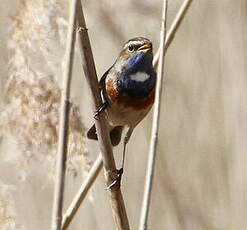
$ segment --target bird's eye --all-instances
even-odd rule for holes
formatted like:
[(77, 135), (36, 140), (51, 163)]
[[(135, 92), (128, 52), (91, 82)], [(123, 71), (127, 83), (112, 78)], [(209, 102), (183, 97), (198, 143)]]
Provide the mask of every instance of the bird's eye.
[(130, 52), (134, 51), (134, 46), (132, 45), (131, 44), (128, 48), (128, 49)]

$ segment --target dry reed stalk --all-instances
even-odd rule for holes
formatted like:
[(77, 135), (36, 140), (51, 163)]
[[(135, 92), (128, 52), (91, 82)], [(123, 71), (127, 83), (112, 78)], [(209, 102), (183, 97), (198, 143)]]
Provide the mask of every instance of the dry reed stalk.
[[(63, 224), (63, 229), (66, 229), (69, 225), (78, 210), (78, 209), (85, 197), (86, 197), (87, 193), (97, 177), (98, 174), (102, 167), (102, 158), (101, 160), (101, 164), (96, 160), (92, 167), (94, 170), (90, 171), (90, 172), (86, 178), (85, 181), (80, 188), (71, 204), (65, 213), (64, 218)], [(173, 40), (178, 29), (189, 7), (192, 0), (185, 0), (181, 6), (173, 21), (171, 26), (168, 32), (167, 33), (165, 45), (165, 52), (169, 47), (169, 46)], [(157, 67), (157, 65), (159, 58), (159, 49), (156, 53), (154, 58), (153, 65)], [(88, 182), (90, 184), (87, 184), (87, 180)]]
[(155, 165), (155, 161), (157, 149), (158, 137), (158, 133), (160, 118), (161, 99), (163, 90), (163, 83), (165, 68), (165, 54), (166, 28), (167, 14), (168, 0), (164, 0), (163, 3), (162, 21), (161, 25), (160, 40), (160, 49), (161, 49), (160, 53), (158, 66), (157, 81), (155, 97), (154, 109), (153, 116), (152, 133), (151, 137), (149, 153), (148, 158), (148, 163), (146, 173), (146, 180), (144, 191), (142, 207), (139, 228), (139, 230), (146, 230), (147, 228), (148, 217), (151, 201), (151, 196)]
[(77, 193), (76, 194), (70, 205), (67, 209), (63, 216), (62, 227), (63, 230), (67, 229), (74, 217), (78, 210), (80, 206), (84, 200), (89, 190), (95, 181), (103, 166), (103, 163), (101, 155), (95, 160), (95, 161), (90, 169), (90, 170), (88, 174)]
[[(189, 8), (191, 3), (192, 3), (192, 0), (185, 0), (179, 9), (179, 10), (174, 19), (168, 32), (167, 33), (165, 44), (165, 51), (167, 51), (167, 50), (174, 38), (179, 27), (187, 12)], [(153, 64), (155, 68), (157, 68), (161, 47), (159, 47), (157, 52), (156, 53), (154, 57)]]
[[(101, 106), (102, 102), (100, 94), (96, 72), (89, 38), (86, 25), (82, 6), (79, 0), (77, 15), (78, 13), (78, 22), (79, 42), (83, 68), (88, 84), (92, 99), (92, 105), (94, 112)], [(118, 177), (116, 171), (116, 167), (111, 144), (107, 127), (106, 120), (103, 114), (95, 121), (95, 123), (98, 136), (98, 143), (102, 154), (103, 164), (105, 170), (105, 174), (106, 182), (107, 186), (111, 185)], [(117, 229), (122, 230), (129, 230), (129, 225), (124, 203), (121, 191), (119, 186), (115, 186), (107, 191), (109, 192), (112, 209), (113, 214)]]
[(91, 168), (89, 172), (87, 177), (85, 179), (79, 190), (75, 196), (69, 207), (66, 212), (63, 216), (62, 227), (63, 230), (67, 229), (67, 228), (71, 222), (79, 208), (84, 199), (85, 198), (88, 191), (94, 182), (98, 175), (103, 165), (102, 158), (100, 154)]
[(66, 46), (65, 60), (65, 64), (62, 81), (61, 102), (59, 126), (58, 150), (57, 154), (56, 171), (56, 176), (54, 194), (53, 208), (52, 219), (52, 226), (51, 226), (53, 230), (61, 230), (62, 220), (63, 199), (64, 195), (64, 188), (66, 167), (66, 163), (68, 140), (68, 128), (70, 105), (69, 101), (70, 97), (70, 87), (71, 83), (72, 73), (74, 54), (75, 38), (76, 32), (76, 14), (77, 0), (70, 1), (69, 25)]

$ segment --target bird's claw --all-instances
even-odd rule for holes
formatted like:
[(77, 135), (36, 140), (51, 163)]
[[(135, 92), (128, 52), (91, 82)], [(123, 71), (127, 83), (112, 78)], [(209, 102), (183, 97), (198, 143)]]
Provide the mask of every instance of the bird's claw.
[(108, 190), (119, 189), (121, 184), (121, 181), (123, 173), (123, 168), (119, 168), (121, 169), (117, 169), (116, 172), (117, 176), (115, 180), (109, 185), (108, 185), (106, 189)]
[(94, 118), (95, 120), (99, 120), (99, 115), (100, 113), (97, 109), (94, 113)]
[(99, 115), (105, 110), (108, 105), (108, 103), (106, 100), (94, 113), (94, 119), (98, 120), (99, 119)]

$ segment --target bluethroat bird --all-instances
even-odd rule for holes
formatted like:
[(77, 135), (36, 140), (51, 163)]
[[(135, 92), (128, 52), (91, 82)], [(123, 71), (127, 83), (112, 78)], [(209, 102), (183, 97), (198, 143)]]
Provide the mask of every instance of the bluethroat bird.
[[(153, 104), (154, 100), (156, 80), (156, 73), (153, 67), (152, 62), (153, 59), (152, 44), (149, 39), (141, 37), (137, 37), (127, 41), (115, 62), (105, 73), (100, 80), (99, 85), (103, 101), (102, 106), (96, 111), (95, 116), (96, 117), (105, 110), (108, 123), (111, 142), (113, 146), (118, 145), (121, 139), (122, 132), (124, 127), (129, 128), (124, 138), (124, 146), (122, 164), (121, 170), (123, 170), (126, 146), (134, 129), (150, 110)], [(95, 125), (93, 125), (87, 133), (87, 137), (90, 139), (98, 140)]]

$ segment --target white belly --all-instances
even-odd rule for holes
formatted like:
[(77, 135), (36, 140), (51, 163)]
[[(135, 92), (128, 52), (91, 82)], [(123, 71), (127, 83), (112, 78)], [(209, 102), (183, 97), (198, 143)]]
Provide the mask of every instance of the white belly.
[(151, 108), (151, 106), (144, 110), (134, 110), (133, 108), (129, 107), (124, 107), (111, 105), (110, 108), (108, 108), (106, 112), (107, 114), (107, 119), (110, 125), (113, 126), (122, 126), (135, 127), (146, 115)]

